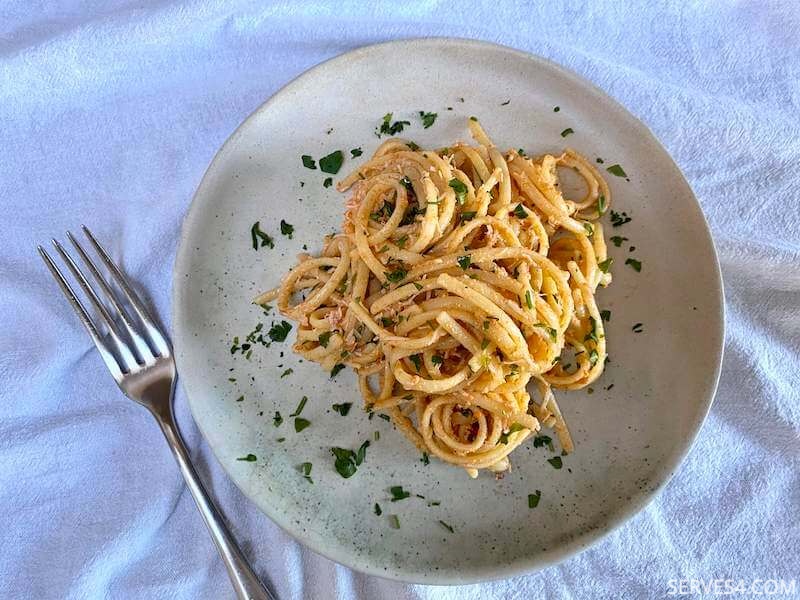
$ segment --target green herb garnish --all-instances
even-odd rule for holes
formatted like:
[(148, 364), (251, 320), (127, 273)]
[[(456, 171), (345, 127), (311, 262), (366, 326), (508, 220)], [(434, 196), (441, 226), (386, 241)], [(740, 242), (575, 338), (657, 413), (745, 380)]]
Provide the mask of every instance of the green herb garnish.
[(352, 158), (360, 157), (363, 153), (362, 149), (359, 147), (360, 148), (351, 149), (350, 151)]
[(429, 465), (430, 463), (429, 455), (425, 452), (424, 451), (421, 459), (420, 459), (423, 464), (425, 465)]
[(410, 497), (410, 492), (403, 490), (403, 486), (393, 486), (390, 489), (392, 496), (391, 502), (395, 502)]
[(319, 159), (319, 166), (321, 171), (334, 175), (337, 174), (340, 169), (343, 162), (343, 155), (340, 149), (333, 152)]
[(251, 228), (251, 235), (253, 248), (256, 250), (260, 247), (274, 248), (274, 240), (268, 235), (265, 232), (261, 231), (259, 222), (257, 220)]
[(594, 233), (594, 229), (592, 225), (588, 222), (584, 222), (583, 225), (588, 237), (592, 237)]
[(560, 456), (555, 456), (555, 457), (548, 459), (547, 463), (548, 461), (556, 470), (561, 469), (563, 465), (562, 460)]
[(541, 490), (536, 490), (535, 494), (528, 494), (528, 504), (529, 508), (535, 508), (538, 506), (541, 496)]
[(300, 401), (296, 409), (293, 413), (288, 416), (292, 417), (296, 417), (300, 415), (301, 414), (308, 399), (307, 396), (303, 396)]
[(607, 204), (606, 201), (605, 196), (601, 194), (598, 199), (598, 203), (597, 208), (599, 217), (602, 217), (605, 212), (607, 208)]
[(461, 213), (461, 217), (460, 218), (461, 222), (465, 222), (471, 220), (476, 217), (477, 211), (466, 211)]
[(389, 519), (390, 527), (394, 529), (398, 529), (400, 528), (400, 524), (399, 519), (397, 515), (389, 515)]
[(342, 403), (340, 404), (333, 404), (332, 406), (333, 410), (337, 412), (342, 416), (347, 416), (353, 403)]
[(431, 363), (435, 365), (442, 365), (443, 363), (443, 357), (439, 355), (433, 355), (431, 358)]
[(382, 510), (379, 504), (375, 502), (374, 507), (374, 513), (378, 516), (380, 516), (382, 514)]
[(297, 434), (312, 424), (308, 420), (300, 417), (296, 417), (294, 422), (295, 430)]
[(471, 259), (470, 256), (466, 255), (458, 258), (457, 261), (458, 265), (464, 270), (466, 271), (469, 267), (471, 263)]
[(395, 135), (398, 133), (402, 132), (405, 126), (410, 126), (410, 121), (396, 121), (392, 123), (392, 119), (393, 113), (387, 113), (383, 118), (382, 122), (379, 128), (376, 128), (375, 133), (380, 138), (382, 134), (391, 135)]
[(323, 183), (323, 187), (327, 188), (332, 186), (333, 182), (332, 178), (330, 177), (328, 177), (324, 179)]
[(423, 127), (427, 129), (433, 125), (438, 115), (437, 113), (433, 113), (429, 112), (419, 111), (419, 115), (422, 121)]
[(601, 310), (600, 313), (601, 318), (603, 322), (609, 322), (611, 319), (611, 311), (609, 310)]
[(590, 341), (598, 342), (598, 338), (596, 330), (597, 323), (593, 316), (589, 316), (590, 326), (589, 330), (585, 336), (583, 342)]
[(441, 520), (437, 521), (446, 529), (451, 533), (454, 533), (454, 528), (448, 524)]
[(301, 158), (304, 167), (314, 170), (317, 168), (314, 160), (311, 156), (307, 155), (302, 155)]
[(632, 327), (632, 331), (636, 333), (639, 333), (643, 331), (643, 324), (641, 323), (637, 323)]
[(313, 480), (311, 479), (310, 475), (312, 468), (312, 463), (308, 462), (305, 462), (300, 465), (300, 469), (302, 473), (304, 478), (312, 484), (313, 484)]
[(510, 434), (526, 429), (522, 425), (518, 423), (513, 423), (510, 428), (508, 432), (501, 433), (498, 443), (507, 444), (509, 436)]
[(574, 133), (574, 130), (571, 128), (566, 128), (560, 134), (562, 138), (566, 137), (569, 135)]
[(269, 338), (274, 342), (281, 342), (285, 341), (288, 335), (292, 328), (291, 324), (284, 320), (277, 324), (273, 324), (268, 333)]
[(532, 297), (531, 292), (530, 290), (526, 290), (525, 295), (525, 299), (527, 308), (532, 310), (533, 308), (533, 301)]
[(609, 270), (613, 262), (613, 258), (610, 258), (610, 257), (605, 260), (599, 263), (598, 264), (598, 268), (604, 273), (608, 273)]
[(448, 183), (449, 187), (453, 189), (456, 195), (457, 200), (460, 204), (464, 204), (468, 192), (468, 188), (463, 182), (456, 178), (452, 178)]
[(625, 262), (626, 265), (630, 265), (635, 271), (640, 272), (641, 272), (642, 265), (640, 261), (632, 258), (627, 258)]
[(327, 348), (332, 332), (330, 331), (325, 331), (319, 335), (318, 341), (321, 346)]
[(256, 455), (250, 453), (243, 457), (239, 457), (235, 460), (239, 461), (252, 462), (258, 461)]
[(283, 378), (293, 373), (293, 369), (291, 368), (287, 368), (280, 376), (280, 378)]
[(559, 106), (555, 106), (553, 109), (553, 112), (557, 112), (556, 113), (560, 111), (560, 107)]
[(419, 354), (414, 354), (409, 356), (409, 358), (414, 365), (416, 371), (419, 372), (421, 364), (421, 358)]
[(628, 240), (628, 238), (626, 237), (616, 236), (612, 236), (610, 239), (612, 242), (616, 247), (620, 247), (623, 242)]
[(558, 333), (556, 329), (547, 325), (544, 323), (536, 323), (535, 326), (544, 329), (548, 334), (552, 341), (556, 341), (557, 339)]
[(345, 365), (341, 363), (336, 363), (332, 369), (330, 374), (330, 378), (333, 379), (341, 370), (345, 368)]
[[(611, 222), (613, 227), (618, 227), (627, 223), (633, 220), (624, 212), (618, 213), (612, 210), (610, 212), (611, 218)], [(628, 238), (622, 238), (627, 239)]]
[(610, 173), (616, 176), (626, 178), (627, 175), (623, 168), (618, 164), (615, 164), (605, 169)]
[(527, 212), (524, 208), (521, 203), (518, 203), (514, 209), (513, 212), (514, 215), (521, 219), (524, 219), (528, 217), (528, 213)]

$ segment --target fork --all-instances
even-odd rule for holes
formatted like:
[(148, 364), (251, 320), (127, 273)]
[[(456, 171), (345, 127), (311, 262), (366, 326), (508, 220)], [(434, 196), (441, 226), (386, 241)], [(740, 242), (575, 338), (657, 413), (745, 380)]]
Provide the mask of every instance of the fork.
[(119, 387), (126, 396), (147, 408), (156, 419), (174, 455), (183, 476), (227, 569), (238, 598), (242, 600), (275, 600), (274, 596), (263, 586), (242, 553), (214, 503), (208, 495), (193, 466), (174, 417), (173, 400), (177, 373), (169, 342), (118, 268), (88, 229), (82, 225), (83, 231), (134, 314), (127, 311), (85, 250), (69, 231), (67, 236), (113, 310), (111, 314), (76, 262), (57, 240), (52, 240), (54, 246), (96, 311), (100, 324), (92, 318), (54, 261), (42, 246), (38, 246), (39, 253), (82, 322)]

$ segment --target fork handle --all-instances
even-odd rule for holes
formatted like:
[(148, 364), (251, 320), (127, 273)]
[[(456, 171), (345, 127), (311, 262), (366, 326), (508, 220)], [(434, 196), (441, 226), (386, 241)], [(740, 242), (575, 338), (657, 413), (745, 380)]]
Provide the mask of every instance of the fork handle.
[(182, 474), (225, 565), (239, 600), (276, 600), (274, 596), (263, 586), (239, 548), (213, 501), (209, 497), (192, 464), (187, 450), (181, 436), (169, 403), (163, 410), (151, 409), (174, 455)]

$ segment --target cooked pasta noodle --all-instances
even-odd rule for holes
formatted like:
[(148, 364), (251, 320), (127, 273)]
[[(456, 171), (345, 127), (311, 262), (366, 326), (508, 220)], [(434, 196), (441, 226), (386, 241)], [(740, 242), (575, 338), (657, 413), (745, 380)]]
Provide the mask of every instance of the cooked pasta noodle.
[[(277, 288), (256, 297), (257, 304), (276, 300), (279, 312), (299, 323), (295, 352), (329, 370), (342, 363), (356, 370), (367, 410), (387, 412), (396, 427), (420, 450), (465, 469), (474, 478), (480, 468), (500, 472), (509, 468), (509, 453), (542, 427), (553, 428), (565, 453), (573, 451), (573, 442), (551, 388), (579, 389), (595, 381), (603, 372), (607, 344), (595, 297), (595, 288), (611, 283), (603, 231), (598, 219), (612, 202), (608, 186), (596, 169), (574, 150), (532, 159), (517, 151), (500, 152), (473, 117), (468, 124), (476, 145), (461, 143), (437, 150), (424, 150), (396, 137), (381, 144), (372, 158), (336, 185), (339, 192), (351, 191), (341, 233), (327, 237), (320, 257), (303, 255)], [(558, 169), (573, 169), (585, 181), (586, 194), (576, 199), (564, 197)]]

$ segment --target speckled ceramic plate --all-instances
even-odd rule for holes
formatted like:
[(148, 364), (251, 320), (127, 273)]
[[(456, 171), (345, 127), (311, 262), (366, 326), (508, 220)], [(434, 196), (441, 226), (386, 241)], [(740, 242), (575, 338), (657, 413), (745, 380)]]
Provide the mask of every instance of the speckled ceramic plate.
[[(312, 550), (364, 573), (414, 582), (452, 584), (516, 575), (550, 565), (582, 550), (642, 509), (680, 464), (709, 409), (718, 377), (723, 337), (723, 305), (720, 275), (712, 240), (698, 204), (679, 170), (652, 134), (624, 108), (583, 79), (543, 59), (500, 46), (451, 38), (395, 42), (362, 48), (324, 63), (291, 82), (246, 120), (219, 151), (199, 187), (184, 224), (174, 275), (174, 341), (181, 378), (197, 423), (231, 478), (268, 516)], [(323, 184), (325, 174), (303, 167), (301, 154), (318, 158), (340, 148), (347, 157), (339, 177), (370, 155), (380, 142), (373, 132), (387, 111), (411, 124), (402, 135), (433, 148), (468, 137), (465, 120), (475, 114), (500, 147), (523, 147), (530, 153), (561, 150), (566, 142), (588, 156), (623, 166), (628, 178), (608, 174), (616, 211), (625, 211), (633, 220), (608, 232), (628, 239), (619, 247), (610, 245), (615, 283), (598, 294), (601, 307), (613, 313), (607, 331), (611, 362), (592, 390), (557, 393), (577, 448), (557, 471), (547, 461), (553, 454), (528, 442), (512, 454), (513, 470), (499, 481), (487, 473), (473, 481), (461, 470), (434, 460), (424, 465), (419, 454), (388, 422), (363, 412), (354, 374), (344, 370), (333, 380), (316, 365), (298, 360), (290, 351), (294, 330), (285, 343), (255, 344), (250, 359), (230, 348), (263, 322), (264, 332), (279, 320), (249, 302), (259, 291), (274, 286), (304, 248), (317, 253), (324, 235), (340, 228), (344, 197)], [(372, 442), (356, 475), (344, 480), (335, 470), (330, 447), (358, 448), (366, 439)], [(252, 249), (250, 228), (255, 222), (274, 239), (275, 248)], [(309, 397), (302, 414), (312, 425), (297, 434), (290, 416), (303, 396)], [(421, 110), (439, 113), (434, 126), (424, 130), (417, 113)], [(389, 488), (400, 484), (413, 497), (391, 503)], [(332, 410), (333, 403), (354, 403), (347, 417)], [(303, 462), (313, 463), (311, 485), (298, 470)], [(292, 239), (280, 233), (281, 218), (295, 226)], [(527, 496), (541, 490), (539, 507), (529, 509)], [(630, 257), (642, 262), (641, 273), (624, 263)], [(272, 421), (277, 410), (285, 421), (277, 428)], [(575, 130), (567, 141), (559, 135), (566, 127)], [(398, 516), (400, 529), (391, 528), (391, 514)], [(353, 148), (363, 148), (364, 156), (351, 158)], [(236, 460), (250, 453), (258, 459), (252, 462)]]

